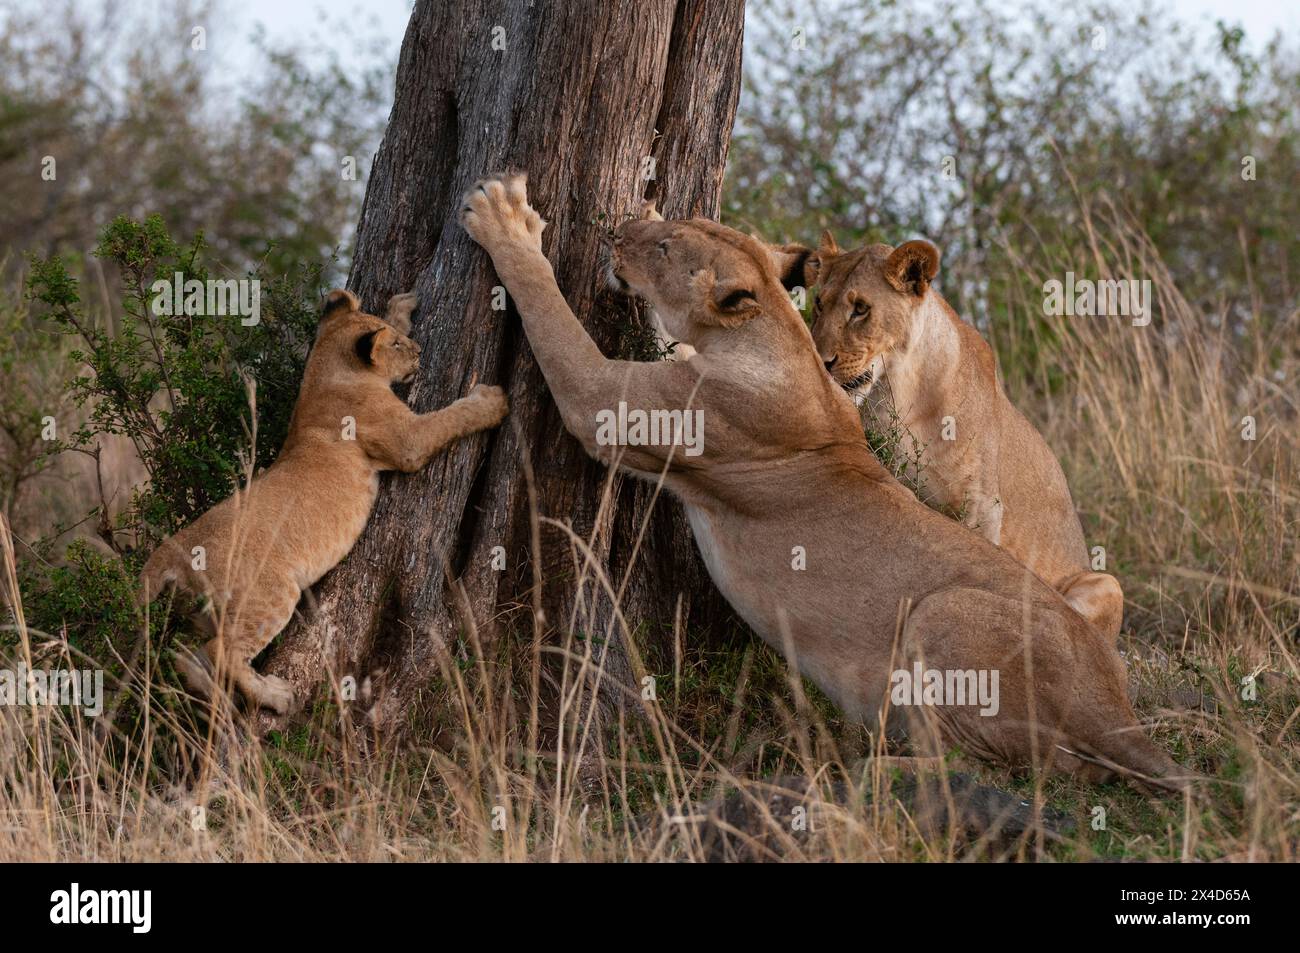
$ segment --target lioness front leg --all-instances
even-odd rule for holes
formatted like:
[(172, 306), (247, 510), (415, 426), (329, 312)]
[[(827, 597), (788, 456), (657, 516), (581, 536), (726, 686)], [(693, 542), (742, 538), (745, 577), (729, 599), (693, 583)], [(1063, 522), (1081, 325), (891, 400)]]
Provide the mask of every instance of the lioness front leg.
[(628, 410), (669, 411), (700, 407), (695, 397), (699, 383), (696, 374), (677, 362), (639, 363), (606, 359), (572, 311), (557, 286), (551, 264), (542, 252), (541, 237), (545, 223), (528, 202), (523, 174), (482, 179), (463, 199), (461, 221), (473, 239), (489, 252), (498, 275), (520, 313), (529, 342), (569, 432), (581, 441), (588, 452), (611, 463), (615, 458), (633, 470), (654, 471), (682, 450), (669, 445), (625, 447), (616, 452), (598, 441), (599, 420), (624, 403)]
[(469, 235), (489, 253), (498, 274), (520, 312), (529, 341), (564, 416), (585, 418), (594, 414), (608, 399), (595, 397), (589, 382), (598, 377), (607, 361), (568, 306), (555, 281), (552, 267), (542, 251), (541, 236), (545, 223), (528, 202), (524, 175), (512, 175), (482, 180), (464, 197), (461, 220)]

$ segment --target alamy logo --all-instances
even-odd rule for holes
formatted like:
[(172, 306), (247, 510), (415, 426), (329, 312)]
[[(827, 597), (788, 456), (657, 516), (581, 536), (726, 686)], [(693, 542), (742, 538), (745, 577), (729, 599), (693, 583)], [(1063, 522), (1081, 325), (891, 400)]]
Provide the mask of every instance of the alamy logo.
[(215, 316), (239, 316), (242, 326), (254, 326), (260, 323), (260, 279), (186, 280), (182, 272), (175, 272), (173, 279), (160, 279), (154, 282), (150, 289), (154, 296), (150, 306), (154, 314), (160, 316), (200, 315)]
[(1064, 282), (1054, 279), (1044, 282), (1044, 314), (1058, 316), (1114, 316), (1132, 317), (1132, 326), (1143, 327), (1149, 324), (1151, 319), (1151, 281), (1147, 279), (1106, 279), (1102, 280), (1076, 279), (1073, 272), (1067, 272)]
[(149, 933), (151, 928), (151, 890), (82, 890), (75, 881), (68, 890), (58, 890), (51, 894), (50, 922), (57, 925), (98, 924), (130, 924), (136, 934)]
[(0, 705), (19, 706), (80, 706), (86, 715), (96, 717), (103, 713), (103, 682), (104, 674), (102, 670), (56, 670), (30, 669), (20, 662), (15, 669), (0, 669)]
[(617, 411), (606, 409), (596, 413), (596, 444), (603, 446), (682, 446), (686, 457), (699, 456), (703, 451), (704, 425), (703, 410), (658, 410), (628, 409), (626, 402), (619, 401)]
[(896, 706), (978, 706), (982, 717), (995, 717), (1000, 709), (998, 670), (952, 670), (924, 669), (918, 660), (910, 671), (906, 669), (895, 670), (891, 676), (890, 702)]

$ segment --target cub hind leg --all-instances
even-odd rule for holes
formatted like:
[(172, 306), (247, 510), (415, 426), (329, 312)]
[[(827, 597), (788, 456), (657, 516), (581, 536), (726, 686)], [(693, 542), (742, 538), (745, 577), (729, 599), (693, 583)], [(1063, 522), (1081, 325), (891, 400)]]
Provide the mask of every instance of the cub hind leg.
[(191, 691), (210, 700), (216, 696), (218, 681), (228, 678), (252, 708), (267, 708), (284, 715), (293, 707), (294, 694), (290, 683), (276, 676), (259, 674), (252, 666), (252, 660), (263, 651), (291, 619), (300, 594), (296, 585), (286, 581), (275, 587), (275, 592), (244, 600), (229, 608), (225, 619), (220, 621), (216, 636), (194, 653), (179, 652), (175, 660), (176, 668)]

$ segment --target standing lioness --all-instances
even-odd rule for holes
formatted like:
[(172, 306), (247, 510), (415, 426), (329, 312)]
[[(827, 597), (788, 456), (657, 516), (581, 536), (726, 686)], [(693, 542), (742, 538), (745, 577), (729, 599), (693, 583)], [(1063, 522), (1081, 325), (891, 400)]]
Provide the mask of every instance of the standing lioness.
[[(942, 740), (980, 756), (1021, 767), (1102, 775), (1116, 768), (1166, 787), (1183, 784), (1178, 766), (1145, 737), (1128, 702), (1125, 669), (1114, 645), (1070, 608), (1059, 595), (1005, 552), (921, 504), (883, 469), (868, 447), (852, 400), (826, 375), (806, 326), (779, 281), (772, 254), (756, 240), (709, 221), (633, 221), (620, 226), (614, 239), (612, 276), (618, 285), (649, 300), (668, 335), (697, 350), (688, 360), (647, 363), (607, 360), (566, 304), (542, 249), (543, 222), (528, 203), (523, 176), (483, 180), (463, 199), (462, 223), (488, 253), (513, 300), (566, 427), (593, 456), (665, 484), (687, 503), (693, 531), (712, 578), (725, 597), (765, 641), (783, 651), (842, 708), (874, 725), (900, 671), (906, 673), (915, 661), (940, 672), (999, 673), (996, 713), (951, 699), (928, 710)], [(688, 455), (680, 441), (635, 439), (613, 447), (597, 436), (613, 409), (629, 420), (702, 412), (699, 444)]]
[(903, 452), (911, 458), (923, 450), (922, 485), (933, 501), (962, 512), (965, 523), (1019, 559), (1113, 640), (1120, 634), (1124, 596), (1114, 576), (1091, 570), (1083, 532), (1062, 468), (1041, 435), (1009, 401), (997, 377), (994, 353), (978, 331), (959, 317), (931, 285), (939, 267), (939, 251), (927, 241), (910, 241), (896, 248), (878, 244), (842, 253), (828, 231), (819, 248), (804, 259), (805, 282), (818, 287), (813, 310), (812, 336), (828, 372), (860, 401), (883, 375), (902, 430)]
[(176, 665), (191, 690), (211, 698), (215, 691), (214, 676), (230, 677), (249, 703), (285, 713), (294, 702), (290, 685), (279, 677), (257, 674), (250, 663), (288, 623), (303, 592), (348, 554), (364, 528), (379, 490), (379, 472), (387, 470), (414, 472), (452, 440), (499, 424), (508, 408), (500, 388), (481, 385), (445, 409), (417, 415), (393, 392), (390, 385), (415, 377), (421, 348), (407, 336), (416, 297), (410, 293), (391, 298), (385, 319), (362, 313), (356, 296), (338, 289), (328, 295), (284, 445), (274, 463), (244, 490), (219, 504), (161, 544), (146, 563), (140, 582), (145, 603), (171, 582), (208, 599), (209, 623), (217, 635), (195, 654), (177, 653)]

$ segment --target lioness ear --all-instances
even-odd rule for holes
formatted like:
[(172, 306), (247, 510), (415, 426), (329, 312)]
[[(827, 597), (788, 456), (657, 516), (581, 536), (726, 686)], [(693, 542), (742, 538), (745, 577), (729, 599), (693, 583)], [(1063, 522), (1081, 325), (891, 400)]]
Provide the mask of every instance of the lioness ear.
[(939, 269), (940, 253), (934, 245), (925, 240), (914, 240), (905, 243), (894, 250), (887, 259), (884, 268), (884, 277), (899, 292), (920, 297), (924, 295)]
[(334, 289), (327, 295), (322, 309), (321, 320), (336, 314), (348, 313), (360, 310), (360, 301), (353, 293), (343, 289)]
[(800, 244), (788, 244), (781, 246), (767, 246), (782, 286), (789, 292), (798, 287), (808, 288), (813, 283), (808, 280), (808, 264), (810, 259), (815, 258), (816, 254), (812, 249)]
[(806, 288), (813, 288), (818, 282), (827, 262), (841, 253), (832, 233), (826, 228), (822, 233), (818, 248), (805, 259), (803, 280)]
[(727, 329), (735, 328), (762, 313), (754, 291), (746, 285), (738, 282), (717, 282), (713, 271), (705, 269), (696, 273), (691, 283), (699, 303), (691, 316), (701, 324), (720, 326)]
[(662, 216), (658, 211), (655, 199), (649, 199), (642, 202), (639, 217), (643, 220), (660, 221), (664, 220)]
[(377, 328), (359, 337), (354, 346), (356, 355), (363, 363), (372, 365), (376, 363), (375, 358), (376, 351), (391, 343), (394, 337), (394, 332), (388, 328)]

